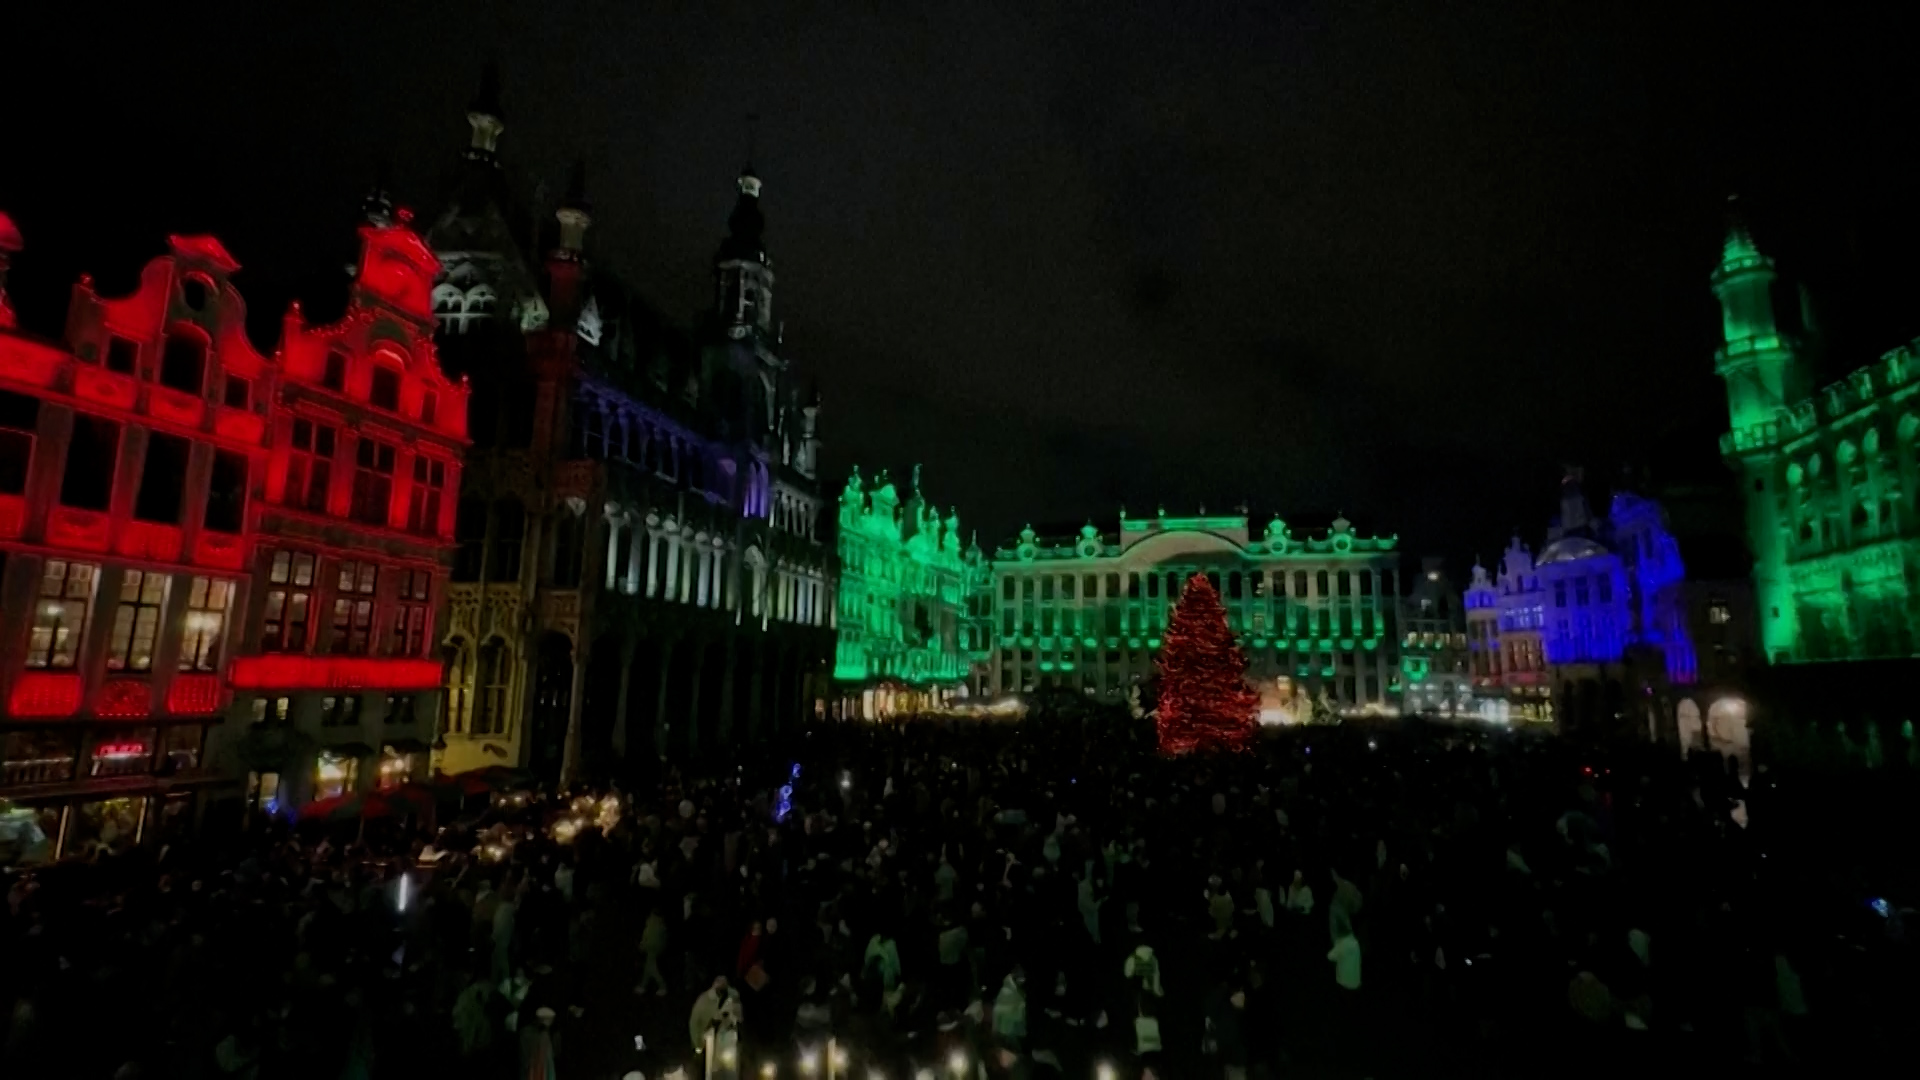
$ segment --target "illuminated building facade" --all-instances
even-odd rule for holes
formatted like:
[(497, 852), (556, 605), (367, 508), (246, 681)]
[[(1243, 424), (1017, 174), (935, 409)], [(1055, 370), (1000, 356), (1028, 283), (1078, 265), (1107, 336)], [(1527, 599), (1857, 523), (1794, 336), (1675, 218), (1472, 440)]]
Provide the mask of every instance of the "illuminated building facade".
[(471, 137), (453, 199), (427, 235), (445, 267), (433, 295), (448, 366), (473, 380), (475, 449), (460, 498), (451, 611), (442, 637), (449, 697), (440, 764), (449, 773), (494, 764), (524, 764), (549, 779), (655, 761), (657, 753), (710, 753), (824, 707), (833, 645), (832, 557), (819, 532), (823, 500), (816, 477), (818, 400), (801, 393), (773, 313), (775, 275), (763, 245), (762, 184), (749, 167), (738, 179), (737, 201), (713, 264), (716, 306), (694, 334), (681, 334), (585, 255), (592, 215), (578, 166), (550, 226), (535, 236), (515, 224), (533, 219), (514, 199), (497, 154), (505, 117), (491, 73), (468, 113)]
[(342, 320), (311, 327), (295, 305), (274, 353), (258, 352), (246, 336), (244, 303), (231, 282), (240, 265), (211, 237), (174, 237), (127, 297), (101, 297), (85, 277), (74, 287), (63, 339), (55, 344), (0, 327), (0, 553), (4, 558), (0, 661), (5, 707), (0, 797), (28, 811), (53, 852), (167, 836), (193, 823), (209, 788), (236, 794), (243, 776), (260, 802), (308, 797), (326, 760), (354, 787), (373, 784), (382, 758), (426, 751), (437, 706), (438, 668), (431, 640), (451, 545), (451, 503), (436, 486), (458, 484), (467, 392), (442, 378), (433, 353), (429, 291), (438, 264), (404, 221), (361, 230), (363, 254)]
[(1693, 684), (1697, 677), (1697, 660), (1689, 625), (1689, 595), (1678, 545), (1658, 504), (1631, 492), (1616, 492), (1605, 517), (1592, 515), (1578, 470), (1569, 470), (1561, 485), (1561, 511), (1537, 557), (1517, 535), (1511, 542), (1492, 581), (1479, 565), (1466, 595), (1471, 679), (1483, 716), (1547, 721), (1556, 717), (1555, 697), (1583, 684), (1630, 682), (1640, 687)]
[(1741, 474), (1753, 568), (1754, 601), (1764, 655), (1772, 664), (1911, 657), (1920, 650), (1920, 512), (1908, 509), (1920, 487), (1920, 417), (1910, 400), (1920, 385), (1920, 350), (1905, 344), (1823, 389), (1813, 385), (1819, 340), (1802, 291), (1798, 304), (1783, 301), (1775, 263), (1758, 248), (1745, 222), (1735, 217), (1711, 281), (1722, 312), (1722, 339), (1715, 366), (1726, 386), (1731, 430), (1721, 436), (1721, 453)]
[(916, 466), (911, 491), (904, 504), (884, 470), (867, 490), (855, 469), (840, 498), (838, 526), (839, 569), (837, 645), (834, 673), (841, 715), (870, 719), (911, 713), (972, 692), (975, 663), (988, 658), (987, 624), (981, 616), (990, 583), (988, 563), (976, 542), (962, 547), (958, 514), (952, 510), (945, 519), (923, 498)]
[(1076, 537), (1046, 541), (1029, 528), (994, 554), (987, 684), (994, 694), (1067, 686), (1109, 699), (1125, 699), (1133, 687), (1147, 682), (1181, 583), (1194, 573), (1205, 573), (1220, 592), (1228, 618), (1250, 659), (1249, 676), (1261, 686), (1263, 723), (1303, 720), (1321, 697), (1337, 712), (1397, 709), (1402, 682), (1397, 538), (1360, 536), (1344, 518), (1323, 533), (1299, 535), (1277, 517), (1256, 533), (1245, 515), (1172, 517), (1163, 513), (1148, 519), (1120, 518), (1118, 533), (1104, 534), (1089, 522)]
[(1404, 685), (1401, 708), (1407, 714), (1451, 716), (1472, 711), (1472, 683), (1468, 670), (1467, 636), (1460, 594), (1446, 572), (1443, 559), (1427, 556), (1404, 601), (1401, 667)]

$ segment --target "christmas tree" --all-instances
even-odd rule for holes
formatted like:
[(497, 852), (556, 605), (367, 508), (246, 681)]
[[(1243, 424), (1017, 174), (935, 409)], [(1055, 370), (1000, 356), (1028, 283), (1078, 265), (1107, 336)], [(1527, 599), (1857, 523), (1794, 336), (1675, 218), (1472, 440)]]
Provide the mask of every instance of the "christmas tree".
[(1256, 724), (1259, 694), (1244, 681), (1247, 661), (1229, 629), (1219, 595), (1206, 576), (1196, 573), (1187, 583), (1169, 621), (1157, 663), (1160, 676), (1157, 727), (1160, 749), (1165, 754), (1183, 754), (1199, 749), (1243, 750), (1251, 740)]

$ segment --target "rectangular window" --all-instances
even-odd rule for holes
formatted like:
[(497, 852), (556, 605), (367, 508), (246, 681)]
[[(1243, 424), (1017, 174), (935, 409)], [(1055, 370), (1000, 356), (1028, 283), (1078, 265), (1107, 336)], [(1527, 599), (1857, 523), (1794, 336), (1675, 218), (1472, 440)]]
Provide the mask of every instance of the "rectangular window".
[(1106, 574), (1105, 595), (1108, 599), (1118, 598), (1120, 594), (1120, 579), (1117, 573)]
[(397, 694), (388, 696), (387, 709), (383, 722), (387, 726), (400, 726), (413, 724), (415, 717), (415, 708), (416, 696), (412, 694)]
[(354, 521), (383, 526), (390, 522), (392, 482), (396, 452), (392, 445), (362, 437), (356, 442), (356, 459), (350, 515)]
[(336, 444), (336, 428), (302, 419), (295, 419), (284, 500), (284, 504), (318, 513), (326, 513), (332, 463)]
[(1002, 635), (1010, 636), (1015, 633), (1015, 620), (1016, 612), (1012, 607), (1002, 608)]
[(131, 339), (115, 336), (109, 337), (105, 365), (107, 370), (125, 375), (136, 375), (140, 350), (139, 344)]
[(1610, 574), (1603, 574), (1596, 577), (1598, 601), (1603, 604), (1610, 604), (1612, 600), (1612, 580)]
[(1583, 577), (1576, 580), (1575, 587), (1575, 601), (1578, 606), (1584, 607), (1589, 604), (1589, 590), (1587, 578)]
[(401, 576), (401, 585), (396, 609), (391, 654), (396, 656), (417, 657), (423, 655), (430, 603), (431, 572), (417, 569), (404, 571)]
[(1138, 572), (1129, 572), (1127, 582), (1127, 598), (1136, 600), (1141, 598), (1141, 578)]
[(329, 727), (352, 726), (358, 724), (361, 700), (357, 694), (339, 697), (326, 697), (322, 699), (322, 726)]
[(435, 425), (437, 421), (438, 398), (436, 393), (427, 390), (422, 397), (420, 416), (420, 423), (424, 426), (431, 427)]
[(377, 566), (370, 562), (345, 561), (339, 564), (339, 577), (333, 609), (332, 630), (329, 652), (363, 656), (368, 652), (377, 579)]
[(151, 671), (160, 618), (166, 600), (169, 574), (131, 569), (124, 572), (110, 640), (106, 667), (111, 671)]
[(203, 525), (208, 530), (226, 533), (239, 533), (243, 531), (248, 482), (248, 458), (244, 454), (228, 451), (217, 451), (214, 458)]
[(1555, 582), (1554, 587), (1554, 602), (1556, 607), (1563, 608), (1567, 606), (1567, 592), (1564, 582)]
[(45, 565), (30, 638), (26, 667), (64, 669), (75, 667), (90, 608), (99, 566), (48, 559)]
[(1041, 578), (1040, 587), (1040, 598), (1042, 602), (1051, 602), (1054, 598), (1054, 579), (1052, 575), (1047, 575)]
[(233, 588), (232, 582), (221, 579), (194, 577), (192, 581), (178, 667), (183, 671), (214, 671), (218, 669), (220, 649)]
[(0, 390), (0, 494), (19, 495), (24, 492), (36, 439), (40, 403), (37, 398)]
[(316, 558), (309, 553), (281, 551), (275, 553), (271, 566), (263, 620), (261, 648), (269, 652), (303, 652), (308, 645)]
[(1003, 580), (1002, 596), (1004, 600), (1011, 601), (1016, 599), (1016, 591), (1017, 585), (1016, 580), (1012, 577), (1008, 577)]
[(348, 359), (346, 353), (339, 351), (329, 352), (325, 365), (322, 384), (324, 388), (336, 392), (343, 392), (345, 387)]
[(169, 525), (179, 524), (183, 501), (191, 443), (185, 438), (153, 432), (149, 434), (142, 474), (134, 508), (134, 517), (138, 520)]
[(160, 385), (180, 392), (197, 396), (203, 394), (207, 349), (207, 340), (195, 332), (180, 331), (170, 333), (164, 344), (159, 377)]
[(117, 461), (120, 428), (116, 422), (85, 414), (76, 414), (62, 481), (60, 500), (62, 505), (90, 511), (105, 511), (109, 509)]
[(249, 408), (251, 397), (251, 383), (248, 379), (227, 373), (224, 377), (223, 401), (227, 408), (243, 410)]
[(437, 534), (446, 477), (446, 462), (424, 456), (415, 456), (413, 467), (413, 482), (409, 498), (408, 531), (429, 535)]
[(375, 363), (372, 371), (369, 401), (376, 408), (395, 413), (399, 411), (401, 380), (400, 374), (387, 366)]

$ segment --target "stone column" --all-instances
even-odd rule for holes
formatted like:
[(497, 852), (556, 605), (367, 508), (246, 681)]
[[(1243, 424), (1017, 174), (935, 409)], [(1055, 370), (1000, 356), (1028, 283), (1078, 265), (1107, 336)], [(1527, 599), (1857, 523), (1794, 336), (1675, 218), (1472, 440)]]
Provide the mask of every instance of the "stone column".
[(619, 680), (611, 739), (612, 749), (616, 757), (623, 761), (627, 758), (629, 730), (628, 721), (632, 667), (635, 658), (636, 644), (631, 638), (623, 638)]
[(670, 637), (661, 642), (659, 657), (658, 681), (653, 720), (652, 740), (656, 757), (665, 753), (668, 718), (666, 714), (670, 679), (672, 674), (672, 663), (676, 649), (676, 642)]
[(573, 652), (571, 692), (560, 777), (560, 786), (564, 789), (577, 779), (582, 747), (582, 717), (586, 664), (585, 649), (576, 645)]

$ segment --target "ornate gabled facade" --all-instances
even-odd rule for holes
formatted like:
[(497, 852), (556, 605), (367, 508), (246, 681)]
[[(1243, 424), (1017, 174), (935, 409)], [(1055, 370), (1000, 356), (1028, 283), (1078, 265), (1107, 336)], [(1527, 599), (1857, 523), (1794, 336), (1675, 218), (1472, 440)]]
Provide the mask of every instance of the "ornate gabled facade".
[[(1505, 553), (1495, 582), (1478, 565), (1466, 598), (1474, 692), (1483, 699), (1481, 713), (1494, 719), (1568, 720), (1570, 695), (1592, 692), (1589, 685), (1631, 689), (1643, 696), (1695, 683), (1699, 669), (1690, 629), (1689, 596), (1678, 545), (1657, 502), (1628, 491), (1615, 492), (1604, 517), (1591, 514), (1580, 471), (1569, 469), (1561, 485), (1561, 512), (1537, 558), (1517, 535)], [(1616, 703), (1578, 702), (1578, 719), (1625, 711), (1624, 697)]]
[(1401, 667), (1405, 677), (1402, 711), (1409, 714), (1452, 716), (1472, 712), (1471, 682), (1467, 661), (1468, 650), (1460, 594), (1445, 570), (1443, 558), (1425, 557), (1404, 601), (1404, 612)]
[(987, 664), (987, 682), (996, 694), (1062, 686), (1117, 700), (1151, 677), (1160, 639), (1183, 581), (1196, 572), (1207, 574), (1221, 594), (1230, 623), (1251, 659), (1249, 676), (1261, 686), (1263, 722), (1305, 720), (1317, 701), (1338, 712), (1389, 711), (1398, 708), (1402, 682), (1397, 537), (1363, 537), (1342, 517), (1322, 534), (1298, 535), (1277, 516), (1257, 535), (1245, 515), (1180, 518), (1163, 513), (1148, 519), (1121, 518), (1117, 534), (1104, 534), (1089, 522), (1076, 537), (1049, 542), (1029, 528), (993, 556), (992, 652)]
[(1815, 386), (1817, 337), (1804, 295), (1783, 292), (1775, 264), (1757, 245), (1745, 222), (1736, 216), (1711, 281), (1722, 312), (1722, 337), (1715, 368), (1726, 384), (1730, 429), (1719, 441), (1724, 458), (1740, 472), (1753, 565), (1754, 600), (1764, 655), (1773, 664), (1911, 657), (1920, 652), (1920, 512), (1910, 509), (1920, 484), (1920, 342), (1905, 344), (1823, 388)]
[(174, 237), (127, 297), (101, 297), (85, 277), (74, 288), (62, 343), (44, 342), (0, 328), (0, 546), (4, 561), (0, 656), (5, 746), (0, 756), (0, 797), (33, 813), (53, 853), (162, 837), (198, 819), (209, 795), (248, 793), (261, 806), (365, 787), (423, 770), (439, 699), (433, 635), (451, 548), (451, 495), (465, 447), (466, 389), (443, 378), (432, 346), (431, 284), (439, 264), (401, 217), (366, 229), (346, 316), (328, 327), (309, 326), (295, 306), (275, 352), (262, 354), (247, 338), (245, 305), (231, 281), (240, 265), (213, 237)]
[(835, 677), (842, 715), (873, 719), (935, 706), (972, 691), (975, 664), (987, 658), (989, 646), (981, 602), (988, 593), (990, 567), (976, 542), (962, 547), (957, 509), (944, 518), (921, 494), (917, 466), (911, 492), (903, 504), (884, 470), (867, 490), (855, 469), (839, 500), (839, 577)]
[(728, 236), (714, 259), (716, 309), (691, 338), (679, 334), (586, 256), (591, 217), (583, 169), (576, 165), (540, 263), (514, 237), (496, 148), (504, 125), (492, 83), (469, 111), (473, 137), (455, 204), (429, 234), (449, 268), (434, 290), (448, 356), (474, 379), (476, 448), (455, 523), (461, 544), (445, 645), (449, 702), (441, 766), (450, 772), (498, 763), (527, 765), (552, 778), (638, 767), (664, 753), (708, 753), (793, 723), (823, 707), (832, 645), (832, 558), (821, 537), (816, 398), (800, 395), (770, 315), (774, 280), (764, 248), (760, 180), (744, 171)]

